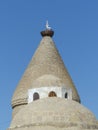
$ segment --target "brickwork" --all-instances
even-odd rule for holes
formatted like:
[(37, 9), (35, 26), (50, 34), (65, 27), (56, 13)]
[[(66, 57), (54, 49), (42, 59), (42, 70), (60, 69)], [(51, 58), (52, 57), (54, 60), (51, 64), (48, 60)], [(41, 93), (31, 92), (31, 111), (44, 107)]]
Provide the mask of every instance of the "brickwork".
[[(37, 49), (33, 57), (18, 85), (16, 89), (12, 99), (13, 117), (11, 123), (11, 124), (8, 130), (98, 130), (98, 122), (93, 114), (86, 108), (80, 104), (80, 99), (76, 89), (69, 74), (67, 70), (51, 37), (52, 37), (54, 32), (50, 30), (46, 31), (44, 31), (41, 33), (43, 37), (38, 48)], [(67, 92), (68, 95), (70, 100), (64, 98), (64, 94)], [(35, 97), (31, 99), (32, 95), (33, 96), (34, 92), (38, 92)], [(53, 93), (49, 95), (49, 97), (48, 96), (49, 91)], [(51, 97), (53, 94), (57, 97)], [(39, 100), (34, 100), (37, 98)], [(40, 99), (38, 98), (41, 97)]]
[[(27, 103), (27, 93), (30, 88), (35, 80), (41, 76), (46, 74), (53, 75), (61, 79), (64, 84), (68, 87), (72, 89), (72, 99), (78, 101), (80, 101), (80, 99), (75, 87), (71, 79), (71, 78), (68, 73), (66, 67), (65, 67), (63, 62), (55, 45), (53, 41), (50, 36), (44, 36), (42, 40), (33, 57), (22, 78), (19, 83), (17, 87), (13, 96), (12, 102), (12, 106), (18, 105), (20, 103)], [(47, 86), (49, 85), (48, 83)]]
[[(81, 130), (84, 129), (82, 130), (88, 129), (93, 130), (98, 129), (98, 123), (95, 118), (93, 114), (86, 108), (80, 104), (74, 101), (70, 100), (61, 99), (61, 98), (52, 97), (52, 98), (41, 99), (27, 105), (19, 111), (13, 119), (10, 127), (11, 129), (9, 130), (28, 130), (32, 128), (32, 129), (36, 130), (36, 127), (40, 126), (40, 128), (43, 127), (43, 128), (39, 130), (44, 130), (49, 127), (54, 127), (51, 129), (55, 130), (56, 128), (59, 130), (65, 130), (71, 128), (69, 129), (75, 128), (75, 130), (78, 128)], [(15, 129), (16, 128), (18, 129)]]

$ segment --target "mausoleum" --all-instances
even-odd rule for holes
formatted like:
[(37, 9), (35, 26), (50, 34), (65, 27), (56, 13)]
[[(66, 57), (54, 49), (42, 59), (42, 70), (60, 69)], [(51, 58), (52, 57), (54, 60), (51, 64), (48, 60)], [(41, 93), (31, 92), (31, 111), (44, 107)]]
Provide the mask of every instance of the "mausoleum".
[(54, 34), (54, 32), (49, 26), (47, 22), (46, 30), (45, 30), (41, 32), (42, 38), (42, 39), (38, 47), (29, 64), (17, 86), (12, 98), (12, 110), (13, 110), (11, 123), (8, 129), (6, 130), (98, 130), (98, 122), (92, 112), (81, 104), (81, 101), (79, 95), (73, 82), (68, 72), (58, 51), (52, 38)]

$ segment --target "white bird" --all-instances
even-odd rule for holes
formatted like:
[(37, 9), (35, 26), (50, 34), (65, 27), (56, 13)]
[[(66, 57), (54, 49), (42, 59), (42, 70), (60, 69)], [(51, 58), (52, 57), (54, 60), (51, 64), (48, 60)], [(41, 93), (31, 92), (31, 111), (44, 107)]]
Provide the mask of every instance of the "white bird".
[(48, 23), (48, 21), (46, 21), (46, 28), (47, 30), (51, 30), (51, 28)]

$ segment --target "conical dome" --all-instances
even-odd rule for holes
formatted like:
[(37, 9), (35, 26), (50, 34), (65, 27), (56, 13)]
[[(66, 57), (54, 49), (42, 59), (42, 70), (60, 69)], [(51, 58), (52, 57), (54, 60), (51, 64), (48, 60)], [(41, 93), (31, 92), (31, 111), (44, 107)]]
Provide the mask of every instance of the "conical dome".
[[(52, 36), (51, 31), (48, 31), (48, 33), (42, 32), (43, 37), (32, 59), (25, 72), (16, 89), (12, 99), (12, 107), (18, 106), (19, 104), (23, 104), (27, 103), (27, 96), (28, 89), (30, 89), (32, 85), (36, 80), (44, 75), (54, 75), (52, 76), (56, 77), (62, 81), (62, 84), (65, 84), (66, 88), (68, 88), (72, 90), (72, 99), (79, 102), (80, 100), (79, 96), (78, 95), (77, 91), (70, 77), (64, 64), (56, 47), (51, 37)], [(44, 83), (39, 83), (42, 84)], [(39, 86), (42, 87), (44, 86)], [(48, 34), (49, 32), (50, 34)], [(35, 87), (34, 85), (33, 87)]]
[(98, 122), (95, 117), (90, 111), (80, 104), (80, 99), (76, 89), (67, 70), (53, 41), (51, 37), (53, 36), (54, 32), (51, 30), (45, 30), (47, 31), (42, 31), (41, 33), (43, 37), (38, 48), (37, 49), (33, 57), (17, 87), (13, 96), (12, 101), (13, 113), (13, 117), (10, 126), (8, 129), (9, 130), (61, 130), (98, 130)]

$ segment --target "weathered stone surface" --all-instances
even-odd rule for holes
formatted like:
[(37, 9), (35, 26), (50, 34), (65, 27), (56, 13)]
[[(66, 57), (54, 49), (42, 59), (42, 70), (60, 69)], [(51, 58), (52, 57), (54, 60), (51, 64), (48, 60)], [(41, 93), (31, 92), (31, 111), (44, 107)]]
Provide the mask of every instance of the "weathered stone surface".
[[(61, 79), (63, 85), (64, 84), (69, 88), (71, 88), (73, 93), (72, 94), (72, 99), (75, 100), (79, 102), (80, 100), (79, 96), (75, 87), (71, 79), (71, 78), (68, 73), (66, 67), (65, 67), (63, 62), (55, 45), (53, 41), (50, 36), (44, 36), (42, 40), (33, 57), (22, 78), (19, 83), (16, 89), (12, 99), (12, 107), (14, 107), (18, 105), (27, 103), (27, 92), (30, 88), (35, 80), (40, 77), (46, 74), (49, 75), (53, 75)], [(48, 82), (47, 85), (48, 86), (49, 86)], [(45, 82), (44, 79), (43, 81)]]
[(48, 129), (55, 130), (80, 130), (78, 129), (83, 130), (81, 129), (85, 130), (87, 129), (94, 130), (98, 129), (98, 123), (94, 115), (86, 108), (77, 102), (70, 100), (63, 99), (61, 98), (53, 97), (51, 98), (41, 99), (31, 103), (27, 105), (18, 112), (14, 117), (11, 123), (10, 128), (9, 130), (32, 130), (30, 129), (39, 130), (44, 130)]
[[(54, 32), (50, 33), (48, 30), (48, 32), (44, 31), (46, 32), (42, 32), (43, 39), (42, 40), (30, 63), (25, 72), (16, 89), (12, 99), (13, 114), (13, 118), (12, 119), (11, 124), (8, 130), (98, 130), (98, 122), (93, 114), (86, 108), (80, 104), (80, 99), (76, 89), (72, 81), (70, 76), (67, 71), (57, 49), (56, 49), (55, 45), (50, 36), (52, 36)], [(33, 91), (37, 90), (38, 88), (40, 93), (44, 95), (42, 99), (39, 99), (30, 103), (29, 101), (28, 103), (28, 91), (35, 90)], [(57, 94), (61, 90), (57, 88), (62, 88), (62, 86), (66, 86), (65, 87), (62, 91), (65, 93), (64, 89), (69, 90), (71, 90), (71, 98), (66, 98), (65, 100), (65, 95), (62, 96), (62, 93), (59, 97)], [(55, 90), (56, 92), (56, 96), (58, 97), (47, 97), (40, 89), (41, 88), (46, 91), (44, 87), (49, 88), (46, 90), (52, 89), (51, 91)], [(31, 93), (30, 98), (30, 100), (34, 93)]]

